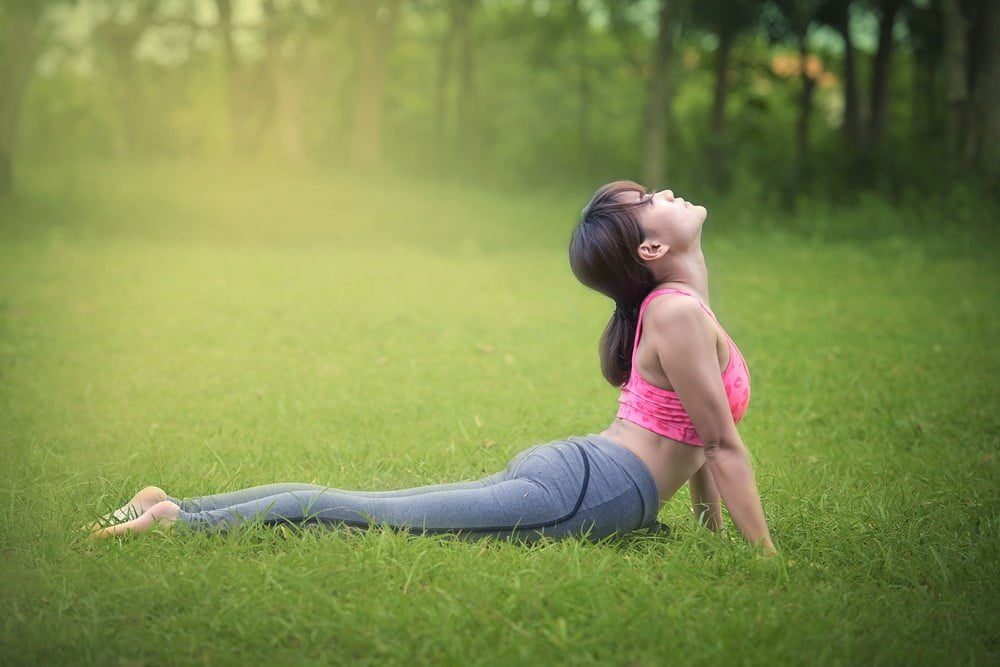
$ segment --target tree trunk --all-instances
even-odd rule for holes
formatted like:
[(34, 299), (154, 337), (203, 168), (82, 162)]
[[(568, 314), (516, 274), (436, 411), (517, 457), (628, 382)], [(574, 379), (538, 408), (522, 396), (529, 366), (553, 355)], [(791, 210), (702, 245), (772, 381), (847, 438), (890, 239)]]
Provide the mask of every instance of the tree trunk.
[(968, 90), (966, 74), (969, 22), (963, 13), (959, 0), (942, 0), (942, 9), (944, 48), (944, 66), (946, 82), (946, 100), (948, 109), (945, 135), (946, 149), (953, 161), (957, 161), (960, 146), (965, 129), (965, 121), (968, 98)]
[(382, 157), (382, 139), (385, 83), (387, 72), (388, 56), (391, 46), (398, 13), (399, 0), (386, 0), (382, 1), (364, 0), (359, 7), (360, 18), (358, 36), (358, 76), (356, 89), (353, 130), (352, 157), (356, 165), (366, 167), (378, 167)]
[(449, 6), (448, 27), (442, 38), (438, 55), (438, 62), (436, 86), (436, 109), (435, 118), (438, 149), (444, 151), (448, 146), (448, 89), (451, 76), (452, 62), (455, 38), (455, 20), (456, 4), (454, 0)]
[(223, 53), (227, 87), (227, 99), (230, 130), (230, 139), (232, 153), (241, 154), (246, 148), (245, 133), (241, 114), (239, 62), (233, 41), (232, 0), (215, 0), (217, 11), (219, 16), (218, 27), (223, 47)]
[(926, 133), (929, 126), (929, 119), (925, 116), (926, 110), (924, 102), (926, 95), (926, 88), (931, 85), (929, 77), (928, 60), (926, 54), (914, 53), (913, 60), (911, 97), (911, 131), (914, 136), (920, 136)]
[(13, 188), (13, 172), (14, 150), (22, 101), (33, 72), (38, 50), (36, 30), (41, 11), (35, 3), (17, 3), (7, 13), (5, 44), (6, 48), (3, 59), (0, 63), (0, 198), (9, 195)]
[(274, 120), (279, 152), (286, 161), (293, 164), (305, 163), (306, 158), (305, 143), (302, 132), (302, 102), (300, 82), (294, 74), (300, 70), (287, 63), (279, 60), (274, 76)]
[(1000, 170), (1000, 94), (1000, 10), (993, 1), (979, 3), (976, 14), (975, 40), (972, 50), (973, 64), (971, 82), (970, 137), (967, 143), (965, 162), (969, 165), (980, 165), (995, 187)]
[(719, 35), (719, 42), (716, 53), (714, 72), (715, 76), (711, 117), (711, 129), (716, 136), (721, 138), (725, 131), (726, 116), (725, 112), (727, 97), (729, 89), (727, 77), (732, 47), (735, 39), (735, 31), (727, 29), (722, 31)]
[(844, 99), (844, 115), (842, 128), (855, 149), (861, 149), (863, 142), (860, 101), (859, 99), (856, 60), (856, 56), (850, 31), (850, 12), (849, 3), (844, 6), (843, 14), (839, 16), (836, 27), (842, 38), (844, 46), (844, 79), (843, 83)]
[(118, 120), (113, 149), (118, 157), (135, 155), (143, 142), (141, 126), (141, 112), (138, 108), (138, 77), (135, 70), (135, 64), (131, 52), (134, 42), (127, 33), (128, 28), (110, 27), (112, 34), (113, 88), (115, 95)]
[(944, 86), (941, 81), (943, 75), (937, 61), (929, 56), (925, 63), (925, 75), (926, 85), (923, 92), (923, 116), (926, 120), (926, 130), (943, 125), (946, 114), (946, 104), (941, 104), (940, 92)]
[(728, 27), (720, 31), (714, 66), (714, 76), (713, 99), (710, 118), (711, 137), (708, 146), (709, 171), (712, 182), (719, 188), (725, 188), (729, 181), (729, 172), (725, 160), (726, 103), (729, 90), (728, 74), (732, 48), (735, 39), (736, 31)]
[(642, 177), (647, 187), (656, 188), (662, 187), (665, 181), (666, 168), (665, 159), (667, 117), (670, 104), (669, 71), (672, 49), (670, 30), (672, 21), (669, 4), (669, 0), (661, 0), (658, 21), (658, 35), (656, 40), (650, 74), (647, 83), (647, 103), (643, 137), (644, 143), (644, 159)]
[(475, 55), (473, 21), (476, 4), (468, 1), (458, 2), (456, 28), (459, 62), (458, 96), (456, 103), (456, 113), (460, 146), (464, 152), (463, 162), (474, 165), (480, 157), (480, 141), (478, 109), (475, 76)]
[(873, 64), (871, 83), (869, 123), (866, 146), (867, 152), (875, 149), (880, 142), (888, 112), (891, 60), (894, 44), (893, 31), (896, 16), (900, 6), (900, 0), (884, 0), (880, 3), (881, 11), (878, 33), (878, 42)]
[(806, 34), (801, 34), (798, 38), (801, 88), (799, 98), (799, 105), (796, 126), (796, 155), (791, 194), (797, 194), (803, 182), (807, 181), (811, 148), (809, 135), (811, 120), (815, 82), (808, 74), (807, 61), (809, 55)]
[(129, 4), (134, 9), (126, 21), (118, 20), (123, 13), (123, 4), (117, 4), (111, 15), (97, 27), (95, 35), (102, 44), (109, 58), (110, 85), (116, 97), (117, 130), (115, 152), (121, 155), (132, 155), (151, 147), (150, 134), (147, 130), (147, 116), (149, 109), (134, 53), (137, 46), (149, 27), (154, 24), (158, 6), (154, 0), (143, 0)]
[(278, 150), (282, 158), (290, 164), (302, 164), (305, 160), (304, 140), (302, 136), (301, 87), (299, 77), (303, 69), (302, 59), (304, 48), (301, 36), (297, 37), (281, 27), (280, 11), (272, 0), (263, 3), (265, 52), (266, 56), (266, 72), (269, 79), (268, 92), (271, 99), (271, 118)]
[(593, 96), (592, 87), (589, 75), (590, 62), (588, 56), (588, 36), (587, 17), (581, 5), (581, 0), (574, 0), (571, 7), (573, 31), (573, 45), (577, 68), (578, 134), (579, 151), (582, 165), (588, 172), (591, 165), (591, 108)]

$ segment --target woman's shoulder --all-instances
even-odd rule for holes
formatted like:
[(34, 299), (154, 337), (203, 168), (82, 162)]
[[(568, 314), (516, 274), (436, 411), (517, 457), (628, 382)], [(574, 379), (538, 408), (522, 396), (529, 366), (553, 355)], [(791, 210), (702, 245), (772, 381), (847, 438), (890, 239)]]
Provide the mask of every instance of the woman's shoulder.
[(702, 316), (708, 315), (704, 306), (697, 298), (692, 295), (677, 291), (660, 291), (651, 293), (647, 298), (644, 309), (645, 319), (656, 325), (667, 325), (674, 321), (695, 320), (700, 320)]
[(707, 336), (713, 338), (720, 333), (715, 320), (700, 301), (692, 295), (674, 292), (655, 295), (647, 304), (643, 317), (643, 329), (651, 331), (655, 337), (664, 343), (670, 345), (692, 336)]

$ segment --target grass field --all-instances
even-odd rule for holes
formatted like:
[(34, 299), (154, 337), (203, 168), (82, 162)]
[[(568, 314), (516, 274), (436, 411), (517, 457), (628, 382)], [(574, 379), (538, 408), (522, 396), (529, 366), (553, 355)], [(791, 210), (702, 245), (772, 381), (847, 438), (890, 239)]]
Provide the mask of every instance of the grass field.
[(319, 482), (342, 488), (387, 489), (481, 477), (529, 445), (600, 430), (613, 418), (617, 393), (600, 378), (595, 345), (611, 309), (608, 300), (577, 285), (565, 258), (569, 229), (589, 192), (506, 193), (388, 179), (375, 185), (340, 174), (234, 174), (162, 166), (33, 169), (23, 173), (19, 199), (0, 205), (0, 521), (4, 565), (0, 570), (0, 664), (495, 664), (560, 662), (620, 664), (996, 664), (998, 653), (1000, 369), (997, 247), (938, 253), (935, 238), (827, 242), (778, 231), (777, 211), (758, 210), (763, 233), (713, 214), (704, 232), (716, 311), (745, 354), (753, 376), (753, 399), (740, 431), (751, 450), (780, 557), (757, 561), (731, 528), (723, 539), (696, 528), (683, 492), (661, 509), (670, 536), (635, 534), (597, 544), (573, 540), (529, 546), (369, 531), (250, 529), (222, 535), (160, 532), (120, 541), (90, 542), (76, 527), (151, 483), (182, 496), (278, 481)]

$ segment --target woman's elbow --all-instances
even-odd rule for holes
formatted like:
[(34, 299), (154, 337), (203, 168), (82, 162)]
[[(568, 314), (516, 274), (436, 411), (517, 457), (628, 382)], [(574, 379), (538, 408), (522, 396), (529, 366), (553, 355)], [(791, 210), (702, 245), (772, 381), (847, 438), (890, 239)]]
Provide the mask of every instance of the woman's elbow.
[(745, 447), (742, 441), (738, 435), (726, 437), (722, 436), (711, 437), (703, 440), (704, 454), (708, 461), (717, 461), (720, 457), (724, 458), (732, 454), (741, 455), (745, 454)]
[(711, 461), (715, 460), (717, 458), (721, 444), (721, 439), (703, 439), (703, 449), (706, 460)]

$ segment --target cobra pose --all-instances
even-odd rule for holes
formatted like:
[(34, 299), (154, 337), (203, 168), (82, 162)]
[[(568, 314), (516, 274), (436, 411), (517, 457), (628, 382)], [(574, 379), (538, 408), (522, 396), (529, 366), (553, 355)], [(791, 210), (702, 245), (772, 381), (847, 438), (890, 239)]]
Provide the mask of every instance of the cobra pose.
[(603, 431), (531, 446), (514, 456), (502, 470), (481, 479), (387, 491), (357, 491), (312, 484), (281, 483), (181, 500), (154, 486), (143, 489), (132, 500), (91, 527), (96, 538), (118, 535), (181, 522), (195, 529), (227, 529), (251, 520), (265, 523), (321, 523), (362, 527), (386, 525), (419, 533), (450, 533), (473, 538), (496, 536), (528, 541), (579, 535), (591, 540), (656, 526), (659, 507), (689, 481), (694, 513), (708, 529), (722, 529), (721, 501), (726, 504), (734, 524), (748, 541), (770, 554), (774, 551), (747, 450), (736, 427), (747, 410), (750, 386), (748, 368), (740, 351), (709, 308), (708, 275), (700, 240), (707, 210), (667, 191), (649, 192), (632, 181), (617, 181), (598, 188), (572, 232), (569, 252), (571, 269), (581, 283), (614, 299), (616, 306), (599, 344), (603, 376), (620, 391), (617, 417)]

